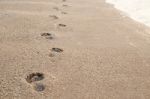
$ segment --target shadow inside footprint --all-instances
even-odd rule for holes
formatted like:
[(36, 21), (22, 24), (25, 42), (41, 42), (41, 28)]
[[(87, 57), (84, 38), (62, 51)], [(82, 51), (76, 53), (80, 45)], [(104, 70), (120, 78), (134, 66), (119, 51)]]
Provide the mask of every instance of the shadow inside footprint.
[(52, 48), (51, 50), (52, 52), (56, 52), (60, 53), (63, 52), (63, 49), (57, 48)]
[(47, 39), (53, 39), (53, 37), (51, 33), (42, 33), (41, 36), (45, 37)]
[(42, 73), (31, 73), (33, 74), (30, 74), (26, 77), (26, 81), (29, 83), (36, 82), (34, 81), (39, 81), (44, 79), (44, 74)]
[(42, 33), (41, 36), (51, 36), (53, 34), (49, 33)]
[(49, 56), (50, 57), (54, 57), (56, 55), (54, 53), (50, 53)]
[(54, 19), (60, 19), (55, 15), (50, 15), (48, 16)]
[(62, 27), (66, 27), (68, 25), (62, 24), (58, 24), (58, 26)]
[(65, 4), (61, 5), (64, 7), (68, 7), (69, 6)]
[(45, 89), (45, 85), (44, 85), (41, 83), (37, 83), (34, 85), (34, 89), (39, 92), (40, 91), (44, 91)]
[(67, 14), (67, 12), (60, 12), (63, 14)]
[(54, 10), (58, 11), (61, 10), (57, 7), (53, 7)]

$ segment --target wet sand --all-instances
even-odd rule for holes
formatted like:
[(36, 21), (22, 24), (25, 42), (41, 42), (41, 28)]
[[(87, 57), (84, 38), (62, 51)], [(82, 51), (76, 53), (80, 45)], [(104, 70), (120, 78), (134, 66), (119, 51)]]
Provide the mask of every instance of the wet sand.
[(0, 99), (149, 99), (150, 97), (150, 36), (149, 28), (141, 24), (136, 22), (129, 18), (121, 15), (119, 11), (115, 9), (111, 5), (107, 4), (102, 0), (0, 0)]

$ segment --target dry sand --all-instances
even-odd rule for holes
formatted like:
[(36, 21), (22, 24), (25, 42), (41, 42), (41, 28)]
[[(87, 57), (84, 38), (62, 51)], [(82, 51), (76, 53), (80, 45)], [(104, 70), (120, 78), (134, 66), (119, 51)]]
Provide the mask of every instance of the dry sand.
[[(143, 25), (136, 22), (127, 17), (124, 17), (119, 14), (120, 12), (115, 9), (110, 5), (106, 4), (103, 0), (33, 0), (0, 0), (0, 99), (150, 99), (150, 40), (149, 29)], [(47, 32), (52, 34), (46, 34)]]

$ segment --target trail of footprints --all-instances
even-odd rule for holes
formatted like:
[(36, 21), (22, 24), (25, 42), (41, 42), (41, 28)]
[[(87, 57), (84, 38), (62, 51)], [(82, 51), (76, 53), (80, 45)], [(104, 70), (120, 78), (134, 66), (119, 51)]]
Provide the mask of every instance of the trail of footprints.
[[(33, 89), (38, 92), (44, 91), (46, 87), (42, 82), (43, 81), (45, 77), (43, 73), (35, 72), (36, 73), (32, 73), (26, 76), (28, 77), (25, 78), (28, 83), (33, 85)], [(60, 48), (51, 48), (50, 52), (51, 51), (51, 53), (49, 55), (49, 57), (54, 57), (55, 55), (55, 53), (62, 53), (64, 50)], [(41, 33), (41, 37), (43, 37), (43, 38), (51, 40), (54, 39), (54, 35), (51, 33)], [(59, 19), (59, 17), (55, 15), (50, 15), (48, 16), (54, 19)], [(63, 24), (59, 23), (61, 24), (58, 24), (58, 27), (65, 27), (68, 25)], [(60, 9), (56, 7), (52, 8), (58, 11)], [(67, 12), (62, 11), (61, 14), (67, 14)], [(61, 6), (66, 7), (69, 5), (64, 4)], [(66, 0), (62, 0), (62, 2), (66, 2)]]

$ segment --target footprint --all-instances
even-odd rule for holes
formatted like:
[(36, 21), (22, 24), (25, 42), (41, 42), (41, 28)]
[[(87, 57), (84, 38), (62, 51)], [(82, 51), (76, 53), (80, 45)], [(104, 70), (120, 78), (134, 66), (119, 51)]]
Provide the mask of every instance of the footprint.
[(60, 12), (63, 14), (69, 14), (66, 12)]
[(50, 15), (48, 16), (54, 19), (60, 19), (55, 15)]
[(66, 0), (61, 0), (64, 2), (66, 2)]
[(51, 33), (42, 33), (41, 36), (51, 36)]
[(36, 83), (34, 86), (34, 90), (38, 91), (39, 92), (40, 91), (44, 91), (45, 89), (45, 85), (41, 83)]
[(66, 27), (68, 25), (62, 24), (58, 24), (59, 27)]
[(45, 37), (47, 39), (53, 39), (53, 37), (51, 33), (42, 33), (41, 36)]
[(61, 10), (57, 7), (53, 7), (53, 9), (58, 11)]
[(68, 7), (69, 6), (65, 4), (61, 5), (64, 7)]
[(26, 77), (26, 81), (29, 83), (36, 82), (34, 81), (39, 81), (44, 79), (44, 74), (42, 73), (37, 73), (39, 72), (30, 74)]
[(59, 48), (52, 48), (51, 51), (54, 52), (60, 53), (63, 52), (63, 49)]
[(56, 57), (54, 56), (58, 54), (56, 53), (62, 53), (63, 51), (63, 49), (59, 48), (52, 48), (51, 50), (51, 54), (50, 52), (49, 57)]

